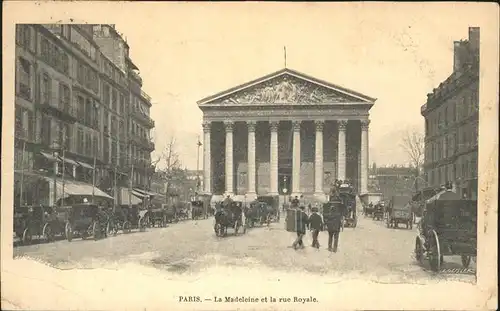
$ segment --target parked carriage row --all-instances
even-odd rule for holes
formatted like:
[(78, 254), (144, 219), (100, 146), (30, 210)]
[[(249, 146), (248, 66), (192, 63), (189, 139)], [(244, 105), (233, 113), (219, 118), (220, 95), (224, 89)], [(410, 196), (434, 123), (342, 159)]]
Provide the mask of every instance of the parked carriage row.
[(407, 229), (413, 229), (414, 214), (411, 202), (411, 198), (407, 196), (393, 196), (390, 200), (377, 202), (375, 205), (364, 206), (363, 212), (365, 216), (371, 216), (376, 221), (386, 221), (387, 228), (399, 228), (399, 224), (404, 224)]
[(141, 209), (136, 206), (129, 207), (103, 208), (95, 204), (84, 203), (58, 207), (30, 206), (17, 207), (14, 211), (14, 233), (20, 240), (22, 244), (31, 244), (33, 237), (38, 237), (45, 242), (50, 242), (55, 240), (57, 236), (62, 236), (70, 242), (76, 237), (84, 239), (91, 238), (97, 240), (111, 235), (115, 235), (119, 232), (129, 233), (133, 230), (144, 231), (149, 227), (165, 227), (170, 223), (189, 219), (189, 210), (191, 210), (191, 219), (205, 219), (212, 214), (211, 209), (205, 201), (193, 201), (188, 204), (164, 205), (160, 208)]
[(217, 202), (215, 208), (215, 222), (214, 229), (216, 236), (221, 237), (227, 236), (228, 228), (232, 228), (236, 235), (241, 231), (244, 235), (248, 228), (252, 228), (265, 225), (269, 226), (271, 222), (279, 222), (280, 218), (279, 203), (278, 197), (271, 196), (267, 197), (261, 197), (245, 206), (243, 202), (239, 201)]

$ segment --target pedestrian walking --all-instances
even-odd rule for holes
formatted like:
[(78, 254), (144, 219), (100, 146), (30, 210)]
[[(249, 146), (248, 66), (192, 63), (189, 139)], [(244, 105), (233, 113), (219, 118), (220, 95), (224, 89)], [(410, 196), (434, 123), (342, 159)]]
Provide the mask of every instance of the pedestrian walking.
[(312, 247), (319, 248), (320, 246), (318, 239), (319, 233), (319, 232), (323, 230), (323, 221), (322, 217), (318, 213), (318, 208), (313, 206), (312, 210), (312, 214), (309, 218), (309, 227), (312, 233), (312, 237), (313, 241), (312, 243)]
[(324, 222), (328, 230), (329, 239), (328, 240), (328, 250), (333, 252), (337, 252), (340, 232), (342, 224), (342, 217), (344, 214), (345, 207), (342, 201), (337, 199), (335, 199), (330, 202), (330, 206), (331, 210), (326, 214), (324, 216), (325, 219)]
[(297, 212), (296, 225), (296, 229), (297, 237), (295, 241), (294, 241), (292, 245), (294, 249), (300, 248), (304, 248), (303, 239), (303, 238), (306, 233), (306, 229), (308, 225), (308, 216), (304, 211), (305, 208), (302, 204)]

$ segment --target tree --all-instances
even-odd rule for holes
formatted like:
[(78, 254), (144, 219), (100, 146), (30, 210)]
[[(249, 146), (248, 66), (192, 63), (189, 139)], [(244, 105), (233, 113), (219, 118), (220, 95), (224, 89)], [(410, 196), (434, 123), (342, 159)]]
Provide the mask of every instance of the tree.
[(415, 187), (418, 192), (418, 187), (417, 180), (420, 175), (424, 161), (425, 149), (425, 139), (424, 135), (420, 132), (414, 129), (415, 130), (408, 130), (404, 132), (402, 138), (401, 147), (404, 149), (408, 156), (411, 164), (415, 169)]
[(175, 137), (171, 136), (168, 141), (165, 147), (162, 151), (157, 161), (155, 161), (156, 178), (165, 184), (166, 194), (168, 196), (172, 194), (174, 188), (181, 186), (187, 179), (186, 173), (181, 167), (181, 163), (179, 155), (177, 151), (176, 145), (176, 141)]

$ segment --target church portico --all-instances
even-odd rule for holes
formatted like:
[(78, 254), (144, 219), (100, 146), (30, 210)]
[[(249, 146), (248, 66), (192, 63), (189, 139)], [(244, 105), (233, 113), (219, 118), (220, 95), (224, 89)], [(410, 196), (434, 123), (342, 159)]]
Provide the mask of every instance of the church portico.
[(284, 194), (312, 196), (323, 201), (335, 179), (350, 180), (359, 192), (366, 191), (368, 172), (368, 135), (369, 111), (375, 99), (320, 81), (288, 69), (281, 71), (198, 102), (200, 108), (203, 112), (204, 144), (204, 192), (219, 195), (246, 195), (249, 200), (261, 195), (273, 195)]

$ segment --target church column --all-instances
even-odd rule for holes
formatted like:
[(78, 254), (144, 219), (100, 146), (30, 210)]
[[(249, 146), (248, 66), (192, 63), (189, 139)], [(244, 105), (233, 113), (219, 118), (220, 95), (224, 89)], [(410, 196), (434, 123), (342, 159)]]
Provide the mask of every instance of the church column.
[(256, 196), (256, 148), (255, 139), (256, 121), (247, 121), (248, 143), (248, 179), (247, 196), (252, 197)]
[(233, 132), (234, 122), (230, 121), (224, 121), (226, 135), (225, 150), (225, 189), (226, 187), (225, 195), (233, 195)]
[(323, 134), (324, 120), (318, 120), (314, 122), (316, 127), (315, 142), (315, 195), (322, 198), (324, 196), (323, 185)]
[(203, 148), (204, 158), (203, 156), (204, 178), (204, 194), (211, 194), (211, 122), (204, 122), (203, 125), (204, 139)]
[(279, 121), (270, 121), (270, 179), (270, 195), (278, 195), (278, 135)]
[(301, 157), (301, 152), (300, 145), (301, 141), (300, 133), (301, 125), (301, 121), (293, 121), (292, 125), (293, 127), (293, 153), (292, 176), (292, 195), (294, 196), (300, 194), (300, 179)]
[(337, 120), (338, 128), (338, 158), (337, 156), (338, 164), (338, 170), (337, 179), (344, 181), (346, 178), (346, 138), (347, 120), (339, 120), (338, 122)]
[(361, 120), (361, 189), (360, 193), (362, 194), (368, 192), (368, 165), (369, 155), (368, 136), (368, 132), (370, 120)]

